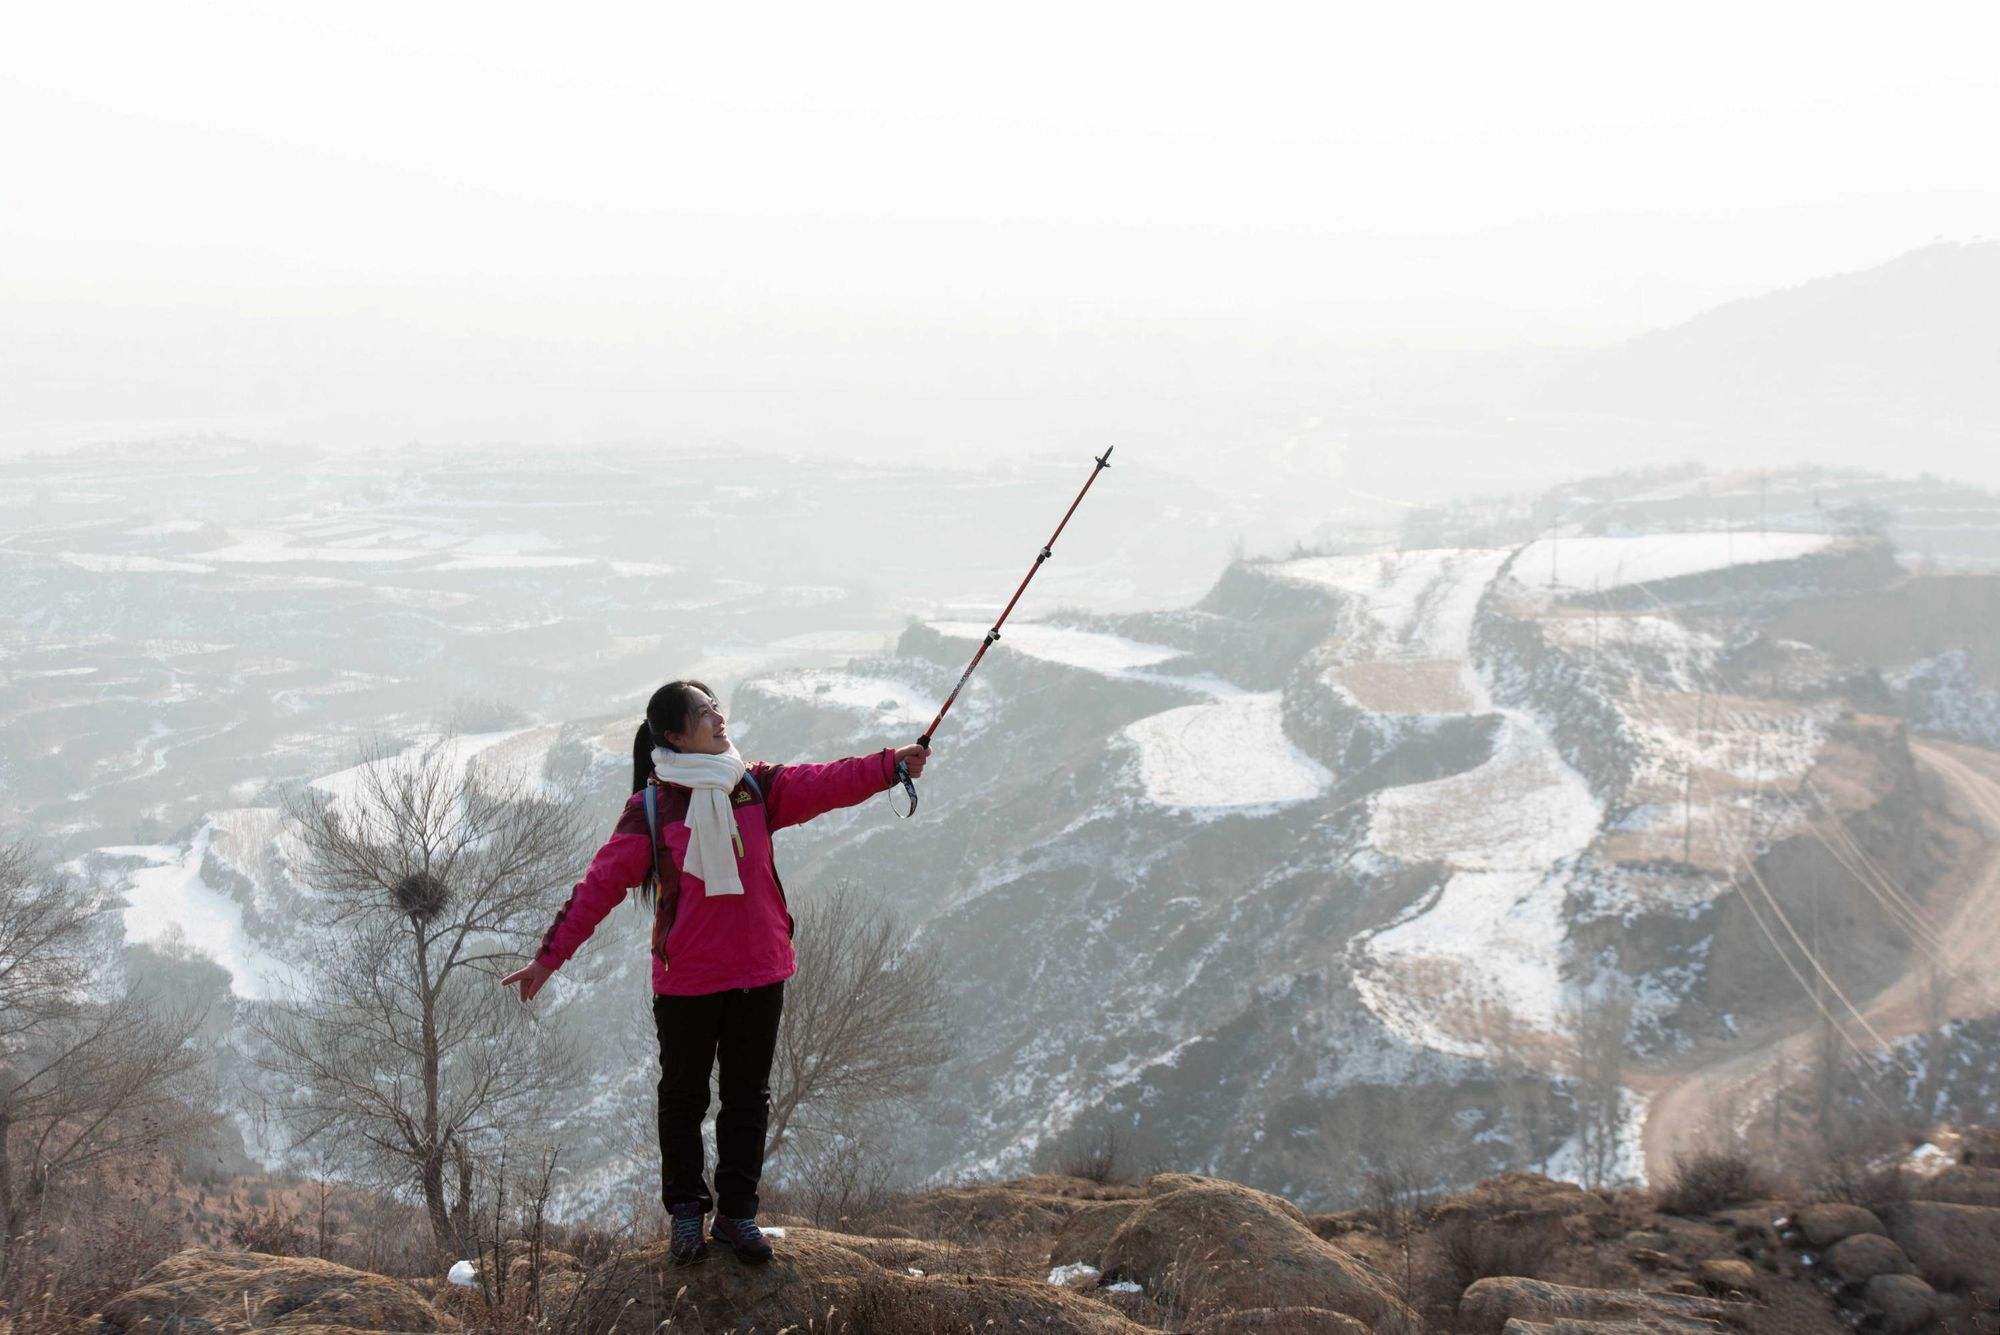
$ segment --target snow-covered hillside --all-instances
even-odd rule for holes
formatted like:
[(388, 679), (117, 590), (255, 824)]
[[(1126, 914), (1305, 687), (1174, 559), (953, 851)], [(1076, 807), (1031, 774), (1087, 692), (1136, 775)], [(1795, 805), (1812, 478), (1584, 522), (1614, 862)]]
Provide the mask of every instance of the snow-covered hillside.
[[(974, 683), (975, 726), (942, 729), (921, 819), (896, 828), (868, 808), (800, 834), (808, 853), (792, 880), (848, 874), (881, 886), (955, 968), (968, 1028), (940, 1092), (937, 1126), (915, 1128), (910, 1153), (932, 1171), (1013, 1170), (1077, 1130), (1107, 1122), (1160, 1153), (1310, 1196), (1325, 1186), (1307, 1145), (1365, 1156), (1361, 1122), (1467, 1130), (1486, 1163), (1569, 1164), (1566, 1058), (1577, 1015), (1609, 995), (1629, 999), (1642, 1048), (1691, 1042), (1736, 1022), (1707, 1002), (1709, 938), (1728, 913), (1731, 868), (1804, 830), (1803, 783), (1838, 746), (1847, 712), (1837, 662), (1770, 639), (1737, 612), (1823, 596), (1879, 569), (1824, 534), (1690, 532), (1563, 542), (1577, 559), (1551, 590), (1543, 547), (1430, 549), (1252, 563), (1234, 568), (1201, 603), (1180, 612), (1009, 626)], [(776, 708), (811, 696), (806, 677), (781, 675), (743, 688), (737, 714), (755, 749), (778, 754), (879, 745), (904, 719), (836, 707), (809, 717)], [(896, 654), (852, 666), (885, 701), (947, 685), (985, 626), (964, 622), (912, 626)], [(1229, 656), (1220, 645), (1291, 643), (1284, 663)], [(1623, 604), (1576, 603), (1581, 590), (1623, 589)], [(1833, 799), (1851, 809), (1880, 797), (1863, 782)], [(1622, 923), (1623, 945), (1607, 948), (1604, 922)]]

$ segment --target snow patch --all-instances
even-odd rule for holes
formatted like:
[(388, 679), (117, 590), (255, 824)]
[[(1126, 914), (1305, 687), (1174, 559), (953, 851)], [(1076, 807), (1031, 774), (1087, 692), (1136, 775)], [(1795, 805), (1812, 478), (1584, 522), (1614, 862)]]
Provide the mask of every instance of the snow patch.
[(1406, 861), (1444, 861), (1459, 869), (1500, 870), (1544, 869), (1589, 845), (1602, 815), (1583, 778), (1564, 761), (1548, 737), (1526, 715), (1503, 712), (1498, 738), (1489, 759), (1472, 769), (1436, 780), (1385, 789), (1372, 797), (1371, 843), (1382, 852)]
[(271, 957), (245, 930), (241, 904), (204, 883), (201, 870), (219, 828), (216, 819), (208, 820), (185, 851), (174, 847), (122, 846), (99, 849), (98, 854), (115, 857), (138, 857), (155, 863), (129, 874), (123, 923), (128, 942), (158, 945), (179, 934), (187, 943), (206, 954), (230, 974), (232, 994), (251, 1000), (268, 999), (293, 976), (289, 966)]
[(1307, 558), (1275, 564), (1270, 572), (1289, 582), (1332, 589), (1356, 601), (1364, 619), (1363, 634), (1345, 657), (1366, 658), (1466, 659), (1469, 655), (1470, 632), (1480, 598), (1509, 555), (1499, 549), (1429, 549), (1353, 556)]
[(430, 553), (424, 548), (353, 545), (294, 546), (291, 535), (280, 530), (245, 529), (229, 531), (235, 541), (228, 546), (194, 554), (199, 561), (235, 564), (322, 563), (391, 563), (411, 561)]
[(60, 559), (75, 567), (96, 573), (214, 573), (214, 566), (185, 561), (180, 561), (135, 554), (106, 554), (65, 551), (60, 554)]
[(932, 718), (936, 704), (918, 695), (910, 685), (884, 677), (856, 674), (827, 669), (800, 670), (758, 681), (758, 689), (780, 699), (831, 705), (874, 715), (881, 722), (923, 724)]
[(1522, 549), (1511, 570), (1513, 578), (1526, 587), (1589, 591), (1664, 581), (1738, 566), (1795, 560), (1825, 550), (1834, 540), (1830, 534), (1720, 531), (1655, 534), (1613, 537), (1560, 537), (1537, 540)]
[[(356, 809), (370, 793), (374, 775), (386, 783), (397, 769), (415, 766), (436, 750), (448, 773), (460, 774), (483, 753), (530, 732), (547, 732), (553, 741), (554, 729), (513, 729), (493, 733), (453, 736), (425, 735), (394, 755), (373, 759), (315, 780), (309, 786), (328, 795), (337, 804)], [(524, 786), (531, 788), (538, 782), (542, 766), (527, 756), (516, 756), (495, 776), (503, 785), (510, 776), (517, 777)], [(544, 742), (541, 750), (545, 754), (548, 742)]]
[(1145, 797), (1158, 806), (1222, 812), (1308, 801), (1325, 793), (1333, 781), (1329, 770), (1299, 750), (1284, 734), (1280, 693), (1245, 693), (1205, 703), (1166, 710), (1128, 725), (1116, 738), (1137, 751), (1138, 772)]
[[(1062, 665), (1115, 676), (1178, 658), (1184, 651), (1168, 646), (1137, 641), (1120, 636), (1045, 623), (1019, 623), (1006, 626), (996, 647)], [(949, 638), (981, 640), (992, 627), (983, 623), (963, 621), (941, 621), (928, 623), (931, 629)]]

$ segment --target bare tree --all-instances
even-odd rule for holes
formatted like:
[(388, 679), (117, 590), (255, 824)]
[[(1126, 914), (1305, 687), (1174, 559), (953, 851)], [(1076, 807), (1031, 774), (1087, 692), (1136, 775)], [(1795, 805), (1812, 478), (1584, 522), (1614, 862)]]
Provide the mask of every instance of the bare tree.
[(204, 1054), (194, 1040), (206, 1017), (205, 1007), (163, 1006), (110, 976), (108, 962), (114, 956), (103, 894), (46, 868), (19, 843), (0, 847), (0, 1286), (10, 1279), (18, 1243), (60, 1180), (181, 1142), (214, 1121), (214, 1098), (204, 1082)]
[(1624, 1127), (1626, 1048), (1633, 1010), (1632, 997), (1622, 989), (1605, 986), (1595, 996), (1577, 1001), (1567, 1017), (1572, 1038), (1570, 1067), (1577, 1114), (1577, 1139), (1580, 1169), (1586, 1186), (1594, 1188), (1608, 1185), (1614, 1176)]
[(404, 755), (374, 752), (354, 792), (336, 797), (309, 789), (290, 805), (303, 850), (300, 876), (313, 892), (318, 917), (299, 965), (300, 982), (257, 1021), (267, 1045), (259, 1064), (297, 1086), (291, 1100), (279, 1108), (302, 1144), (331, 1143), (417, 1189), (440, 1251), (461, 1251), (471, 1239), (475, 1155), (534, 1116), (547, 1096), (573, 1087), (581, 1071), (575, 1045), (562, 1041), (560, 1014), (533, 1017), (494, 981), (521, 960), (519, 943), (537, 938), (567, 893), (584, 853), (580, 813), (574, 799), (548, 797), (522, 776), (502, 779), (464, 763), (451, 737)]
[[(908, 933), (892, 912), (850, 882), (841, 882), (802, 903), (796, 913), (797, 975), (787, 984), (784, 1013), (772, 1078), (772, 1111), (766, 1151), (773, 1158), (792, 1141), (827, 1140), (850, 1147), (858, 1142), (856, 1119), (921, 1096), (951, 1051), (943, 967), (934, 953), (908, 944)], [(825, 1153), (827, 1145), (799, 1147), (806, 1156)]]

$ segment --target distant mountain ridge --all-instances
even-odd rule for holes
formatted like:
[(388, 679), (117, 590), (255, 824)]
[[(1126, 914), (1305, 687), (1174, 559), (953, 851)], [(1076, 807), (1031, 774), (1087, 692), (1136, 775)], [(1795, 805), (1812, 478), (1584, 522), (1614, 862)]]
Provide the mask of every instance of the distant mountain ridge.
[(1757, 433), (1803, 433), (1894, 449), (1899, 432), (1919, 431), (1993, 443), (2000, 429), (2000, 240), (1927, 245), (1882, 265), (1724, 304), (1674, 327), (1658, 330), (1589, 356), (1554, 375), (1530, 397), (1532, 408), (1750, 428)]

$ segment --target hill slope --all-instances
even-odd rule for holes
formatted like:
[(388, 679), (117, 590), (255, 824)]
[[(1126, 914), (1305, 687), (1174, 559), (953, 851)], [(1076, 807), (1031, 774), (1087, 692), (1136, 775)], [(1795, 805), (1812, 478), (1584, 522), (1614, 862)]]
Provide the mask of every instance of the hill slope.
[[(1872, 269), (1830, 277), (1727, 304), (1674, 327), (1650, 333), (1582, 360), (1540, 388), (1535, 408), (1742, 427), (1754, 438), (1774, 433), (1890, 448), (1913, 433), (1967, 446), (1992, 445), (2000, 425), (2000, 288), (2000, 242), (1936, 243)], [(1839, 460), (1864, 464), (1880, 453)]]

